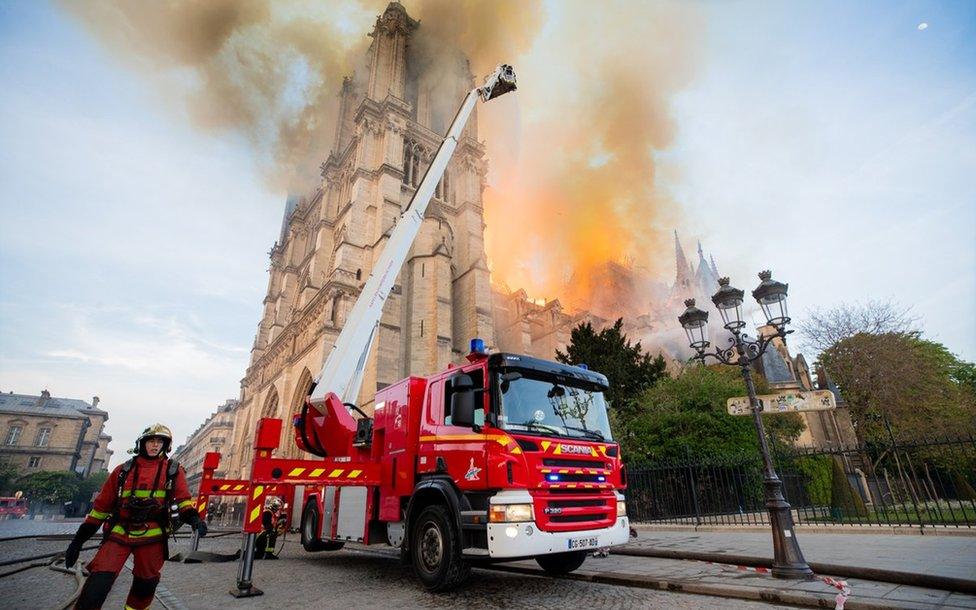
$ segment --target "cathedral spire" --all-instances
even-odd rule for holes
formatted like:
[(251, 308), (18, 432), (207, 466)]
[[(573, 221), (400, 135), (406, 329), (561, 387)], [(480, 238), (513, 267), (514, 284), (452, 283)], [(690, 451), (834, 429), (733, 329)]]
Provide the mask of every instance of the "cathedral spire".
[(689, 287), (692, 273), (691, 268), (685, 256), (678, 237), (676, 229), (674, 233), (676, 264), (676, 270), (675, 285)]

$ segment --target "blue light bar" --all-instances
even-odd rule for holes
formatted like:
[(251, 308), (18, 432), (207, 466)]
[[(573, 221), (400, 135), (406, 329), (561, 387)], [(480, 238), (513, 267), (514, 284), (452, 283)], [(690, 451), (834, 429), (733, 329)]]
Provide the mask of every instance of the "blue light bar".
[(558, 481), (560, 477), (559, 476), (558, 474), (549, 474), (546, 478), (550, 481)]
[(480, 338), (474, 338), (470, 340), (470, 349), (471, 353), (479, 353), (477, 354), (485, 353), (485, 347), (484, 340)]
[(604, 476), (598, 476), (598, 481), (600, 482), (604, 482), (606, 481), (606, 477)]

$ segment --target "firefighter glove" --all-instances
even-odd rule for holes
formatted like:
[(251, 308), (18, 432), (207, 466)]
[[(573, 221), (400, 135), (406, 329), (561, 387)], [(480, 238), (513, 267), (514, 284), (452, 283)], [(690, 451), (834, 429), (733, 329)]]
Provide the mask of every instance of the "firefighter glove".
[(82, 546), (97, 532), (99, 525), (90, 523), (82, 523), (79, 527), (72, 541), (69, 545), (65, 553), (65, 567), (70, 568), (75, 564), (79, 556)]
[(191, 526), (198, 533), (199, 537), (204, 537), (208, 531), (207, 523), (201, 519), (198, 512), (194, 509), (191, 508), (182, 513), (180, 518), (185, 523)]

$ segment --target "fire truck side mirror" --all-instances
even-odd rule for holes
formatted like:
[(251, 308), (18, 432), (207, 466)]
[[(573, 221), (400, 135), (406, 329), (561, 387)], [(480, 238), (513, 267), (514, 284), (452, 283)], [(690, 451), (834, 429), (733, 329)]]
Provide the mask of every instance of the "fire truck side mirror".
[(475, 396), (476, 394), (472, 378), (468, 375), (463, 374), (456, 377), (451, 380), (451, 421), (452, 425), (470, 427), (474, 426)]

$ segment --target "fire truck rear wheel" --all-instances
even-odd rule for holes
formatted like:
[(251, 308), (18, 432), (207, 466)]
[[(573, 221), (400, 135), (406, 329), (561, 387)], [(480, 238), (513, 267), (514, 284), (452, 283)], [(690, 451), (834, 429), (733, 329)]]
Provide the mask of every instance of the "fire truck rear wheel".
[(561, 553), (536, 557), (536, 561), (541, 568), (548, 574), (553, 575), (564, 575), (572, 572), (579, 568), (585, 561), (587, 554), (585, 551), (575, 551), (573, 552)]
[(318, 538), (318, 532), (319, 514), (317, 504), (314, 498), (310, 498), (306, 504), (302, 517), (301, 538), (301, 542), (304, 549), (308, 552), (335, 551), (342, 549), (345, 543), (341, 541), (323, 541)]
[(414, 523), (410, 544), (411, 558), (417, 577), (429, 591), (447, 591), (456, 587), (466, 580), (470, 573), (470, 565), (462, 558), (459, 535), (447, 509), (442, 504), (425, 507)]

